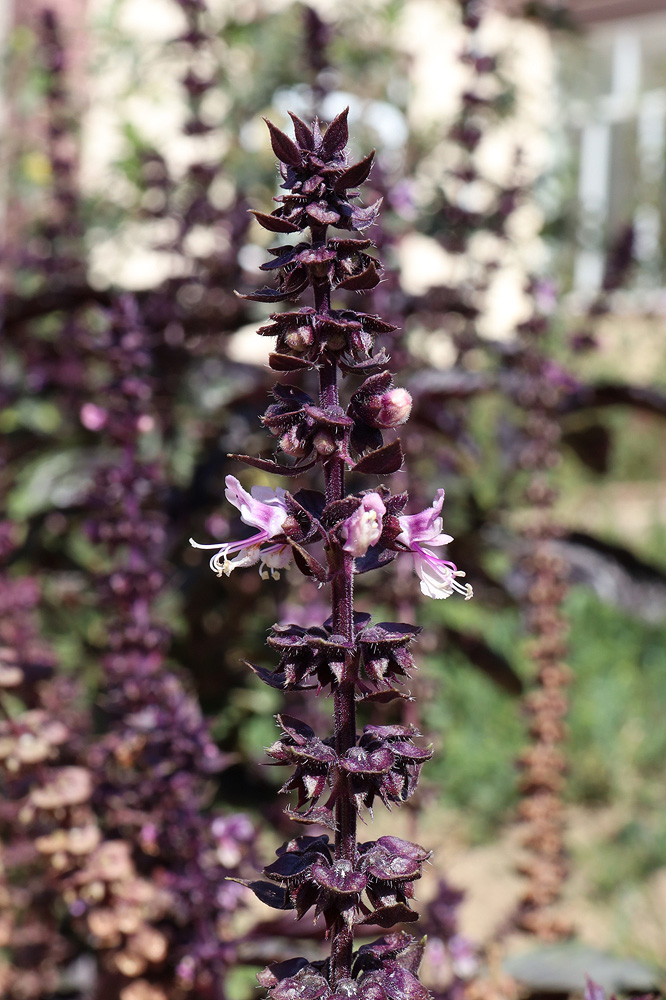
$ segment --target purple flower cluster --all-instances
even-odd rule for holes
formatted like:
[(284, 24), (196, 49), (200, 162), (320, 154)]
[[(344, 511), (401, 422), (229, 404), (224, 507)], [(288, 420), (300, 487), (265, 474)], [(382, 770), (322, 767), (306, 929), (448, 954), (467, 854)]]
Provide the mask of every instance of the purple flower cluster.
[[(170, 633), (154, 606), (164, 584), (164, 519), (155, 506), (162, 484), (162, 468), (141, 458), (139, 439), (157, 428), (151, 405), (151, 344), (131, 296), (122, 299), (90, 344), (108, 374), (103, 404), (88, 402), (81, 409), (81, 421), (103, 434), (115, 450), (115, 460), (98, 471), (92, 499), (98, 514), (89, 524), (89, 534), (111, 560), (111, 567), (99, 581), (108, 611), (108, 650), (103, 663), (106, 679), (102, 695), (108, 730), (90, 752), (90, 761), (98, 781), (94, 802), (107, 828), (124, 838), (116, 846), (130, 852), (126, 860), (152, 876), (142, 918), (152, 950), (129, 947), (110, 930), (106, 946), (115, 948), (112, 967), (129, 989), (128, 980), (143, 981), (170, 996), (175, 983), (212, 999), (221, 995), (223, 970), (236, 959), (233, 947), (221, 939), (220, 930), (239, 901), (237, 894), (226, 889), (225, 876), (239, 871), (251, 852), (255, 832), (243, 816), (232, 823), (205, 815), (210, 776), (226, 764), (212, 739), (197, 702), (164, 662)], [(87, 902), (84, 894), (75, 914), (98, 938), (99, 907)], [(120, 904), (116, 898), (105, 900), (104, 911), (113, 913)]]
[(458, 910), (464, 896), (463, 892), (452, 887), (444, 878), (438, 882), (436, 893), (428, 905), (424, 919), (427, 936), (425, 962), (431, 973), (433, 994), (437, 1000), (460, 1000), (468, 994), (467, 985), (479, 974), (480, 962), (478, 953), (473, 944), (459, 931)]
[(309, 963), (304, 959), (295, 959), (272, 966), (258, 976), (259, 984), (269, 988), (271, 997), (277, 1000), (366, 1000), (428, 1000), (429, 994), (418, 978), (418, 971), (423, 953), (423, 943), (402, 932), (387, 935), (368, 945), (362, 946), (355, 955), (350, 975), (341, 977), (335, 986), (331, 984), (325, 963)]
[[(403, 698), (401, 686), (415, 665), (409, 646), (420, 630), (410, 625), (374, 622), (353, 610), (353, 577), (381, 566), (405, 552), (412, 555), (423, 593), (438, 599), (458, 592), (469, 598), (472, 589), (459, 584), (460, 571), (435, 551), (453, 540), (442, 531), (442, 489), (429, 509), (406, 515), (407, 494), (392, 495), (385, 485), (349, 495), (345, 487), (345, 470), (385, 477), (402, 467), (400, 441), (382, 437), (406, 421), (411, 407), (409, 393), (393, 384), (382, 348), (377, 351), (374, 338), (393, 329), (376, 316), (331, 304), (332, 293), (370, 289), (379, 282), (380, 266), (369, 252), (370, 240), (328, 235), (329, 226), (353, 232), (370, 227), (380, 206), (358, 207), (356, 187), (368, 177), (373, 155), (349, 165), (347, 109), (322, 132), (316, 119), (311, 128), (293, 114), (295, 142), (268, 121), (272, 147), (280, 162), (283, 192), (272, 215), (254, 212), (259, 223), (272, 233), (300, 233), (296, 246), (276, 246), (265, 269), (277, 271), (277, 285), (244, 297), (264, 303), (294, 298), (311, 287), (315, 305), (272, 316), (272, 324), (258, 332), (277, 336), (277, 350), (269, 357), (273, 370), (317, 374), (319, 399), (290, 384), (278, 384), (262, 422), (279, 441), (276, 458), (236, 456), (261, 471), (296, 477), (320, 463), (325, 492), (272, 490), (263, 487), (247, 492), (234, 477), (227, 476), (227, 498), (256, 531), (243, 541), (212, 544), (211, 568), (220, 575), (254, 563), (265, 578), (293, 562), (301, 573), (331, 587), (331, 617), (321, 625), (275, 625), (267, 643), (281, 656), (277, 669), (251, 668), (268, 685), (285, 691), (330, 688), (334, 702), (334, 733), (321, 739), (307, 723), (285, 714), (277, 717), (283, 736), (267, 751), (272, 763), (294, 768), (282, 791), (297, 793), (296, 806), (285, 811), (290, 818), (328, 828), (335, 835), (300, 836), (279, 848), (276, 860), (264, 868), (265, 881), (241, 880), (272, 908), (322, 915), (331, 946), (331, 957), (321, 964), (297, 959), (268, 968), (259, 978), (274, 1000), (367, 997), (376, 1000), (425, 1000), (427, 992), (416, 977), (422, 948), (406, 934), (391, 934), (354, 952), (354, 928), (358, 925), (390, 926), (417, 919), (409, 903), (429, 851), (393, 836), (358, 844), (356, 833), (357, 814), (380, 798), (387, 806), (410, 798), (432, 749), (418, 745), (419, 732), (413, 726), (367, 725), (357, 734), (356, 705)], [(343, 407), (338, 386), (338, 372), (365, 377)]]
[[(277, 718), (284, 735), (266, 752), (276, 764), (294, 765), (294, 773), (280, 791), (285, 792), (296, 790), (298, 794), (297, 810), (310, 803), (302, 813), (289, 810), (289, 817), (301, 821), (314, 821), (335, 830), (334, 806), (343, 789), (335, 783), (335, 775), (343, 770), (349, 776), (347, 792), (351, 791), (357, 811), (366, 808), (371, 811), (376, 796), (387, 806), (405, 801), (412, 795), (416, 787), (422, 764), (432, 756), (432, 749), (417, 746), (412, 740), (421, 734), (412, 727), (396, 725), (379, 726), (367, 725), (355, 745), (340, 758), (332, 745), (332, 740), (321, 741), (307, 724), (280, 714)], [(332, 791), (325, 806), (316, 807), (318, 800), (328, 789)]]

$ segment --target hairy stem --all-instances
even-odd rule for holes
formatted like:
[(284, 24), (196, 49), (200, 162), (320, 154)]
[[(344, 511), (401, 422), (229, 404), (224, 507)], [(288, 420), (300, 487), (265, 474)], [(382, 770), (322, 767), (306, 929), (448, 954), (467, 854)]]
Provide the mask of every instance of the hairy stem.
[[(343, 756), (356, 742), (355, 675), (355, 656), (350, 652), (342, 680), (335, 690), (334, 700), (335, 747), (338, 755)], [(331, 597), (333, 632), (344, 637), (351, 647), (354, 639), (353, 604), (353, 557), (345, 553), (332, 582)], [(356, 813), (347, 773), (340, 769), (337, 775), (338, 793), (336, 807), (335, 862), (345, 860), (356, 863)], [(354, 936), (353, 927), (349, 927), (342, 917), (338, 917), (332, 928), (331, 959), (331, 985), (334, 989), (340, 980), (350, 977)], [(324, 463), (326, 503), (341, 500), (345, 494), (345, 466), (343, 458), (335, 454)], [(337, 360), (332, 358), (320, 368), (320, 405), (324, 408), (339, 405)], [(321, 281), (313, 280), (316, 313), (328, 313), (330, 309), (330, 283), (327, 277)], [(313, 245), (323, 245), (326, 240), (326, 227), (312, 226)]]

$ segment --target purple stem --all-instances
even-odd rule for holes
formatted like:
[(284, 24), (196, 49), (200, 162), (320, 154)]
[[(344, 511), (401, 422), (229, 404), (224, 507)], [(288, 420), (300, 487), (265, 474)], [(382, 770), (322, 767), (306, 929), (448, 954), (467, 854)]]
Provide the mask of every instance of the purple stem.
[[(348, 658), (344, 675), (334, 694), (335, 749), (340, 758), (356, 743), (356, 715), (355, 698), (356, 662), (353, 652)], [(347, 773), (339, 768), (336, 778), (336, 811), (335, 862), (347, 860), (356, 865), (356, 814)], [(354, 641), (353, 600), (353, 557), (345, 552), (332, 580), (331, 597), (333, 632), (344, 637), (351, 647)], [(334, 990), (341, 979), (350, 978), (354, 937), (353, 927), (348, 926), (343, 917), (339, 916), (332, 927), (331, 958), (331, 985)], [(343, 458), (335, 453), (324, 465), (326, 503), (345, 498), (345, 466)], [(323, 409), (339, 406), (337, 361), (332, 358), (320, 368), (320, 404)], [(328, 314), (330, 310), (330, 281), (328, 276), (319, 280), (313, 275), (314, 302), (317, 314)], [(327, 227), (312, 226), (313, 247), (325, 245)]]

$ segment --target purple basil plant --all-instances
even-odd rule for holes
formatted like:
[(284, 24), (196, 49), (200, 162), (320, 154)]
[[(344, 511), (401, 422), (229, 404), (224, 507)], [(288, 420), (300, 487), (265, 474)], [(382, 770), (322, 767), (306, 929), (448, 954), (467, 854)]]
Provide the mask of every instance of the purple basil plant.
[[(402, 931), (387, 933), (393, 927), (418, 919), (409, 902), (429, 851), (392, 835), (358, 843), (356, 818), (378, 798), (389, 807), (412, 796), (423, 764), (433, 752), (417, 742), (420, 735), (413, 725), (366, 725), (358, 735), (356, 708), (404, 697), (402, 687), (415, 665), (410, 648), (420, 629), (410, 624), (372, 621), (371, 616), (354, 611), (354, 576), (383, 566), (402, 553), (412, 556), (423, 594), (434, 599), (473, 594), (455, 565), (440, 554), (452, 538), (442, 531), (443, 489), (426, 510), (406, 515), (407, 493), (393, 495), (385, 484), (348, 493), (345, 474), (386, 477), (402, 467), (402, 451), (393, 431), (408, 419), (412, 402), (406, 390), (394, 386), (386, 355), (374, 341), (395, 328), (375, 315), (332, 304), (332, 292), (369, 290), (380, 281), (380, 265), (370, 254), (371, 240), (351, 235), (368, 229), (377, 217), (379, 202), (366, 208), (354, 203), (372, 165), (373, 154), (349, 165), (347, 109), (322, 132), (316, 119), (311, 127), (292, 114), (296, 142), (267, 121), (284, 184), (273, 214), (253, 213), (270, 233), (297, 234), (295, 245), (274, 247), (263, 269), (277, 272), (277, 284), (243, 297), (263, 303), (295, 299), (311, 287), (314, 305), (276, 314), (257, 332), (277, 339), (269, 364), (275, 371), (297, 373), (318, 381), (318, 399), (291, 383), (278, 383), (262, 421), (277, 442), (277, 458), (235, 457), (263, 472), (296, 478), (321, 464), (325, 491), (302, 489), (294, 493), (262, 486), (247, 491), (235, 477), (228, 475), (226, 497), (253, 531), (243, 540), (194, 546), (213, 550), (209, 566), (219, 575), (255, 565), (263, 578), (275, 577), (293, 562), (301, 573), (330, 588), (331, 614), (325, 622), (309, 625), (276, 624), (267, 642), (280, 658), (276, 670), (251, 666), (262, 682), (283, 691), (332, 691), (334, 710), (334, 734), (319, 737), (309, 725), (284, 713), (277, 717), (283, 734), (268, 751), (272, 763), (295, 769), (282, 790), (297, 792), (297, 805), (284, 811), (296, 822), (315, 825), (313, 835), (298, 836), (278, 849), (276, 860), (264, 869), (265, 880), (244, 881), (260, 900), (277, 909), (324, 917), (331, 957), (319, 962), (297, 957), (268, 967), (258, 978), (274, 1000), (317, 1000), (328, 997), (371, 997), (375, 1000), (421, 1000), (429, 995), (416, 976), (424, 944)], [(387, 935), (354, 951), (355, 927), (380, 926)], [(339, 386), (340, 375), (363, 379), (343, 406)]]

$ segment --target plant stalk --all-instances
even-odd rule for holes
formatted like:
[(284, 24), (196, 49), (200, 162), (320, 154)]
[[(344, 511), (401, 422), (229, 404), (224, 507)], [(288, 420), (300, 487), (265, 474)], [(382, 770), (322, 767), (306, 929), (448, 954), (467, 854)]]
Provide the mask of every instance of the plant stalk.
[[(341, 757), (356, 743), (355, 673), (357, 660), (351, 651), (347, 658), (344, 676), (334, 691), (334, 735), (336, 752)], [(356, 862), (356, 812), (347, 773), (340, 769), (336, 775), (337, 794), (335, 815), (336, 823), (334, 860)], [(331, 601), (333, 632), (344, 637), (351, 647), (354, 641), (353, 602), (353, 557), (345, 552), (332, 580)], [(331, 935), (331, 985), (334, 990), (341, 979), (350, 978), (354, 937), (353, 927), (348, 926), (343, 917), (338, 917), (333, 925)], [(344, 499), (345, 491), (345, 464), (343, 458), (335, 453), (324, 465), (326, 503)], [(334, 357), (320, 368), (320, 404), (322, 408), (339, 406), (338, 367)], [(327, 314), (330, 310), (330, 281), (327, 277), (321, 281), (313, 280), (315, 308), (318, 314)], [(325, 245), (326, 240), (326, 227), (312, 226), (313, 246)]]

